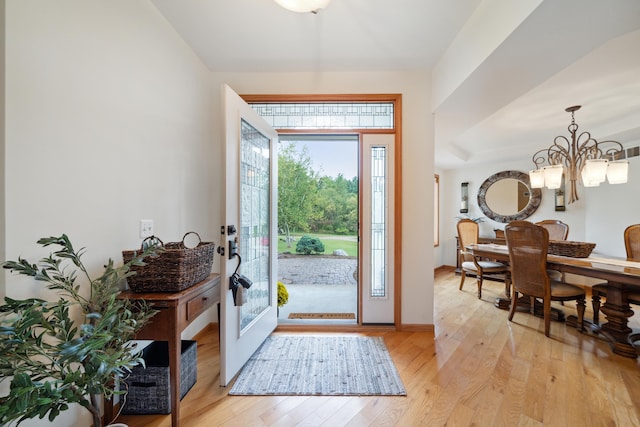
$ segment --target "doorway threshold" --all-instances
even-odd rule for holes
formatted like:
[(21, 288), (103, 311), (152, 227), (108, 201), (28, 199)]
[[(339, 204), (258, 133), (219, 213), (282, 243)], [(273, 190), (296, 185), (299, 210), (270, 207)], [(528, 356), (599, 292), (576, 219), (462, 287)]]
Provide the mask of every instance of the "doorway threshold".
[(274, 332), (294, 332), (298, 333), (302, 332), (307, 333), (351, 333), (378, 332), (397, 331), (396, 327), (392, 325), (363, 325), (353, 322), (349, 323), (317, 322), (307, 322), (285, 323), (280, 322)]

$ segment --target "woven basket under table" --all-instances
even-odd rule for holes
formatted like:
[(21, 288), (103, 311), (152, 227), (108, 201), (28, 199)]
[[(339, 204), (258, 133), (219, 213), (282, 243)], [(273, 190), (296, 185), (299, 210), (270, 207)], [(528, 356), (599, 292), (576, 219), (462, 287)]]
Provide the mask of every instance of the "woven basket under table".
[[(145, 266), (132, 266), (131, 269), (135, 274), (127, 278), (128, 285), (135, 292), (175, 292), (183, 290), (207, 278), (211, 271), (214, 255), (215, 246), (213, 242), (202, 242), (199, 235), (193, 231), (185, 234), (181, 242), (170, 242), (165, 244), (156, 237), (146, 238), (145, 242), (149, 239), (156, 239), (163, 249), (157, 256), (149, 256), (144, 259)], [(193, 233), (197, 235), (200, 242), (195, 248), (186, 248), (183, 241), (188, 235)], [(126, 264), (141, 252), (143, 248), (139, 250), (123, 251), (123, 259)]]
[(569, 241), (551, 240), (549, 242), (548, 253), (550, 254), (569, 257), (580, 258), (585, 258), (589, 256), (596, 245), (595, 243)]

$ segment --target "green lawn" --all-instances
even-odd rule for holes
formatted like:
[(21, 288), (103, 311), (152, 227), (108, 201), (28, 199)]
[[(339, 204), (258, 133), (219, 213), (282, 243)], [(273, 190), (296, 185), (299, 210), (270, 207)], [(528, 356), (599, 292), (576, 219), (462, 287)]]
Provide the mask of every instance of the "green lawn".
[(343, 236), (320, 234), (307, 233), (303, 234), (294, 234), (292, 235), (295, 239), (290, 248), (287, 247), (284, 235), (278, 235), (278, 253), (284, 253), (286, 252), (295, 253), (295, 246), (297, 241), (304, 235), (306, 235), (319, 238), (326, 248), (324, 254), (331, 255), (335, 249), (341, 249), (346, 251), (349, 256), (357, 256), (358, 252), (358, 245), (356, 236)]

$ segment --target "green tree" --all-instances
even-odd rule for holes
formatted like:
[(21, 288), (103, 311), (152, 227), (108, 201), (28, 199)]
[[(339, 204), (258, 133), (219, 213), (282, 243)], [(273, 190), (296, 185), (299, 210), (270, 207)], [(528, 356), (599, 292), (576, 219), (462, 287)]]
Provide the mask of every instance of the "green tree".
[(293, 143), (281, 143), (278, 161), (278, 228), (286, 234), (287, 244), (291, 247), (291, 238), (290, 233), (294, 231), (309, 231), (309, 225), (318, 217), (314, 211), (314, 202), (317, 195), (318, 173), (311, 168), (312, 164), (306, 146), (302, 151), (297, 151)]
[(310, 229), (315, 232), (320, 232), (340, 234), (351, 234), (357, 232), (357, 208), (358, 204), (357, 187), (357, 176), (350, 180), (345, 179), (342, 173), (335, 178), (324, 176), (319, 180), (318, 191), (314, 207), (314, 211), (318, 212), (319, 216)]

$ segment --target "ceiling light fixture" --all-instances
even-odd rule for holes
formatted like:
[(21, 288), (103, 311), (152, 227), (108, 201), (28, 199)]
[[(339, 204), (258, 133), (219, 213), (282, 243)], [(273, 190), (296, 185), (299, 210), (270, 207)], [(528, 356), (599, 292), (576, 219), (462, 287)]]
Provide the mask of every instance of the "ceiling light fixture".
[[(582, 106), (572, 106), (564, 110), (571, 113), (571, 123), (568, 127), (571, 136), (571, 140), (563, 136), (555, 137), (553, 145), (534, 154), (532, 159), (537, 169), (529, 172), (532, 188), (541, 188), (545, 186), (550, 189), (559, 189), (562, 183), (564, 168), (567, 167), (567, 175), (570, 183), (569, 204), (578, 200), (576, 183), (580, 178), (585, 187), (597, 186), (607, 179), (610, 184), (626, 183), (628, 174), (628, 161), (624, 159), (624, 150), (622, 144), (616, 141), (608, 141), (598, 142), (592, 138), (589, 132), (583, 132), (578, 135), (578, 126), (575, 122), (574, 113)], [(546, 161), (547, 165), (543, 166)]]
[(274, 0), (277, 4), (286, 9), (295, 12), (302, 13), (306, 13), (310, 12), (316, 15), (318, 11), (327, 7), (331, 0)]

